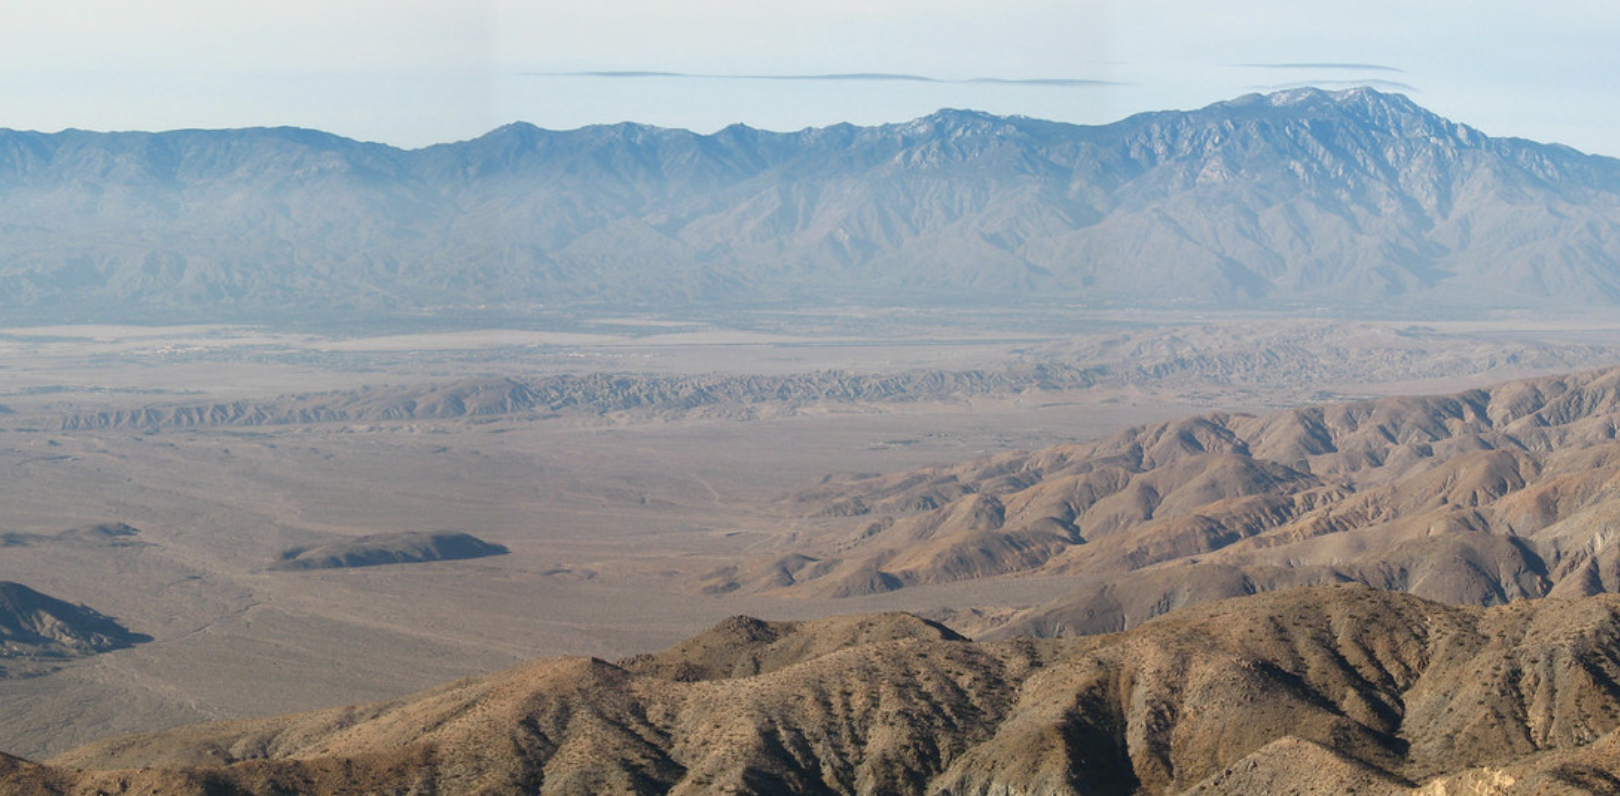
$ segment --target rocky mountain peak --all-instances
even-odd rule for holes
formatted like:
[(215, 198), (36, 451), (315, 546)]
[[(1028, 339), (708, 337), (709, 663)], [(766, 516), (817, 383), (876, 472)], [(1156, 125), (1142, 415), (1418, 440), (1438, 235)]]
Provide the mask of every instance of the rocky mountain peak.
[(956, 138), (968, 135), (1006, 135), (1017, 131), (1013, 118), (1005, 117), (979, 111), (964, 109), (942, 109), (932, 114), (895, 126), (896, 131), (904, 135), (916, 137), (942, 136)]

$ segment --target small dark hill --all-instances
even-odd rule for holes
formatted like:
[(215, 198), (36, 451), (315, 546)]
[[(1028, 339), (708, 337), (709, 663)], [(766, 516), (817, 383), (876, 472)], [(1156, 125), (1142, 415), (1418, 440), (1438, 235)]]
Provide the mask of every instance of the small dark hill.
[(22, 532), (10, 532), (0, 533), (0, 547), (33, 546), (51, 544), (62, 544), (84, 547), (116, 546), (121, 547), (147, 544), (138, 540), (140, 530), (122, 522), (108, 522), (74, 528), (52, 534), (45, 534)]
[(112, 619), (84, 606), (72, 604), (41, 593), (19, 583), (0, 580), (0, 659), (67, 659), (127, 647), (151, 639), (140, 634), (132, 633)]
[(504, 554), (509, 551), (504, 546), (487, 542), (465, 533), (443, 532), (402, 532), (361, 536), (327, 544), (289, 549), (282, 553), (282, 559), (269, 569), (286, 571), (345, 568), (479, 558)]
[(78, 527), (55, 534), (57, 540), (70, 543), (86, 545), (118, 545), (139, 544), (133, 540), (140, 534), (140, 530), (122, 522), (110, 522)]

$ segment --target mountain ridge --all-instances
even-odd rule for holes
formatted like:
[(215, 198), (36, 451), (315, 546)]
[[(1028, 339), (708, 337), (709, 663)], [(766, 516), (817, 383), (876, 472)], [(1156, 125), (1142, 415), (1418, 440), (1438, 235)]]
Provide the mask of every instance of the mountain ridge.
[(0, 295), (9, 309), (75, 315), (181, 312), (201, 317), (244, 312), (273, 316), (291, 304), (321, 313), (533, 312), (542, 307), (638, 307), (668, 311), (722, 305), (808, 305), (836, 301), (938, 304), (1060, 300), (1095, 306), (1337, 306), (1347, 313), (1389, 304), (1464, 312), (1500, 307), (1607, 306), (1620, 300), (1620, 161), (1519, 139), (1495, 138), (1427, 111), (1403, 96), (1358, 89), (1330, 93), (1312, 89), (1244, 97), (1193, 111), (1161, 111), (1093, 127), (948, 109), (908, 122), (771, 132), (736, 125), (708, 135), (628, 123), (555, 132), (516, 122), (469, 141), (403, 150), (295, 128), (150, 133), (0, 132)]

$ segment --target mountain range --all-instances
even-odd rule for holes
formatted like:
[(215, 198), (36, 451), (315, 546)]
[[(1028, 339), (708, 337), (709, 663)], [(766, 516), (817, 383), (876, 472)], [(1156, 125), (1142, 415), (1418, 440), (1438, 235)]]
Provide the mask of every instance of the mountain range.
[(1405, 97), (1359, 88), (1335, 93), (1303, 89), (1241, 98), (1189, 112), (1148, 113), (1105, 126), (1081, 126), (956, 110), (875, 128), (839, 125), (780, 134), (735, 125), (708, 136), (629, 123), (558, 132), (515, 123), (473, 140), (407, 151), (295, 128), (106, 133), (0, 131), (0, 308), (64, 318), (263, 318), (535, 312), (594, 307), (676, 310), (740, 305), (1075, 302), (1091, 306), (1330, 306), (1347, 309), (1611, 306), (1620, 298), (1620, 161), (1528, 141), (1492, 137), (1429, 112)]

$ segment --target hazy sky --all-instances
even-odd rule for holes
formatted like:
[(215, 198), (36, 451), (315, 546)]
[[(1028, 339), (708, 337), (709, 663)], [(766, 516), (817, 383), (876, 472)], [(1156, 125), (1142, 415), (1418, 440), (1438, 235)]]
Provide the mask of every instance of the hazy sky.
[(10, 3), (0, 40), (0, 127), (54, 131), (67, 127), (102, 130), (297, 125), (408, 147), (469, 138), (518, 119), (556, 130), (629, 120), (710, 132), (734, 121), (780, 131), (847, 121), (862, 124), (903, 121), (947, 106), (1084, 123), (1107, 123), (1139, 111), (1194, 108), (1247, 93), (1304, 84), (1332, 87), (1366, 85), (1407, 93), (1422, 105), (1493, 135), (1516, 135), (1620, 157), (1620, 46), (1620, 2), (1385, 0), (797, 0), (275, 0), (54, 0), (50, 3)]

